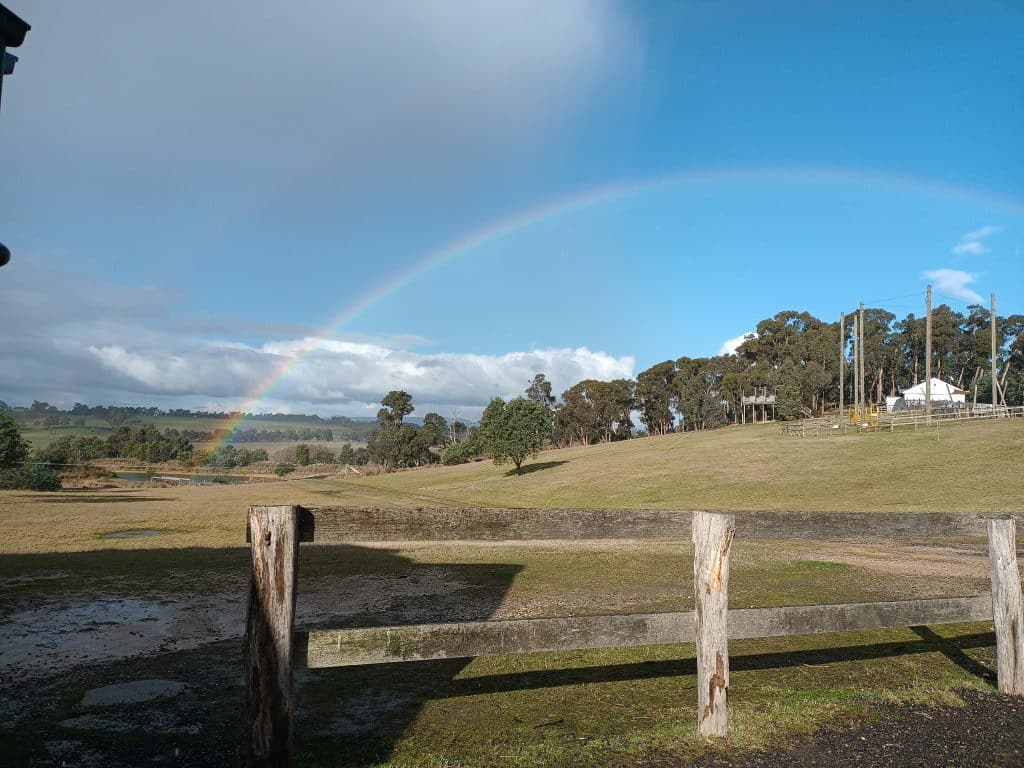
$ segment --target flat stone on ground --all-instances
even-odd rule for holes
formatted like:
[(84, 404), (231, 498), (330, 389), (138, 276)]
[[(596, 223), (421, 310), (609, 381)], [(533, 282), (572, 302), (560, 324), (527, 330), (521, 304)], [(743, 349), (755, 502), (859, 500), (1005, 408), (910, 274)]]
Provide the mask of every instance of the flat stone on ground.
[(88, 707), (95, 706), (105, 706), (117, 704), (145, 702), (158, 698), (178, 695), (188, 688), (186, 684), (178, 681), (155, 679), (149, 679), (109, 685), (87, 691), (80, 705)]

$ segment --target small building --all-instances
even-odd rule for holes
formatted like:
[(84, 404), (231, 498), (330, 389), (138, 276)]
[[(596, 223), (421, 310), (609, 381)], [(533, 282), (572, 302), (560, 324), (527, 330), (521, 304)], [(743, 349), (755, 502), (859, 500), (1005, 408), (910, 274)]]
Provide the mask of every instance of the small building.
[[(961, 408), (966, 406), (966, 392), (952, 384), (933, 377), (931, 381), (931, 401), (933, 406), (940, 405), (946, 407)], [(926, 382), (922, 382), (903, 390), (900, 397), (886, 397), (887, 411), (896, 411), (906, 409), (924, 409), (926, 397)]]

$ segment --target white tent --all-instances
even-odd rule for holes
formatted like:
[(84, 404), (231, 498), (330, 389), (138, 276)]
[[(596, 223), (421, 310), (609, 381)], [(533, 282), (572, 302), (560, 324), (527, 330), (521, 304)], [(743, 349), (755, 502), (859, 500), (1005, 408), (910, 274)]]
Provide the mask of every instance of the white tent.
[[(965, 404), (966, 392), (952, 384), (933, 377), (931, 381), (931, 403), (942, 403)], [(902, 391), (902, 397), (908, 406), (912, 407), (916, 404), (924, 404), (926, 396), (926, 383), (922, 382)]]

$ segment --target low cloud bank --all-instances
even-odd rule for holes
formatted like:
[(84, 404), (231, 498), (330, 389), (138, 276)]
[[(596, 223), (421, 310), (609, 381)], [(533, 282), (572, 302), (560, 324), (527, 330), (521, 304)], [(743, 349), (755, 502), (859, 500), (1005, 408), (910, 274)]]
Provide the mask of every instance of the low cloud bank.
[[(20, 402), (38, 397), (63, 406), (78, 400), (93, 403), (155, 404), (165, 407), (253, 408), (257, 410), (314, 411), (326, 414), (373, 415), (380, 398), (391, 389), (404, 389), (413, 395), (419, 414), (429, 407), (449, 414), (453, 409), (472, 419), (494, 395), (510, 397), (522, 394), (536, 373), (545, 373), (558, 393), (584, 378), (607, 379), (633, 376), (635, 359), (582, 348), (536, 349), (495, 354), (415, 351), (423, 342), (415, 337), (318, 339), (314, 336), (288, 337), (282, 332), (294, 328), (267, 329), (286, 338), (256, 342), (239, 340), (253, 331), (247, 321), (240, 321), (239, 338), (230, 338), (224, 323), (217, 325), (216, 337), (196, 335), (194, 318), (174, 318), (174, 297), (154, 291), (141, 295), (105, 284), (82, 284), (81, 278), (26, 264), (5, 274), (10, 300), (0, 304), (0, 321), (6, 329), (19, 328), (19, 334), (6, 333), (0, 341), (0, 365), (8, 372), (0, 398)], [(60, 303), (38, 300), (66, 283)], [(264, 395), (258, 402), (249, 402), (257, 394)]]

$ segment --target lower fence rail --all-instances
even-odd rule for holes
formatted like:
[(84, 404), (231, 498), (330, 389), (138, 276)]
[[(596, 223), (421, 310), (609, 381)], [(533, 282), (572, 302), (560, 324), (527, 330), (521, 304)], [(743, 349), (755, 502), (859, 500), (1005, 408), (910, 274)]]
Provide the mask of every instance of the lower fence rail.
[[(613, 615), (600, 615), (317, 630), (297, 634), (293, 632), (299, 541), (311, 538), (317, 511), (294, 507), (251, 507), (249, 522), (253, 564), (246, 637), (248, 753), (250, 765), (290, 764), (293, 714), (292, 664), (310, 669), (508, 654), (695, 643), (698, 680), (698, 730), (706, 737), (728, 736), (729, 640), (987, 621), (994, 622), (999, 691), (1024, 696), (1024, 611), (1016, 552), (1016, 518), (1009, 516), (942, 521), (943, 530), (974, 529), (973, 519), (983, 523), (988, 535), (992, 593), (969, 596), (859, 603), (727, 609), (730, 553), (738, 525), (733, 513), (692, 512), (695, 611)], [(548, 518), (558, 530), (580, 530), (579, 511), (565, 510), (562, 520)], [(465, 511), (436, 510), (443, 526), (464, 525)], [(803, 532), (812, 526), (807, 513), (794, 513), (792, 527)], [(896, 535), (908, 535), (906, 520), (894, 514), (892, 527)], [(754, 518), (778, 528), (780, 512)], [(660, 538), (664, 531), (657, 524), (648, 529), (651, 538)], [(337, 520), (337, 510), (326, 510), (325, 520)], [(418, 509), (412, 516), (422, 520), (427, 511)], [(661, 524), (662, 513), (648, 510)], [(744, 534), (755, 520), (750, 518), (743, 527)], [(520, 524), (520, 510), (512, 518)]]

